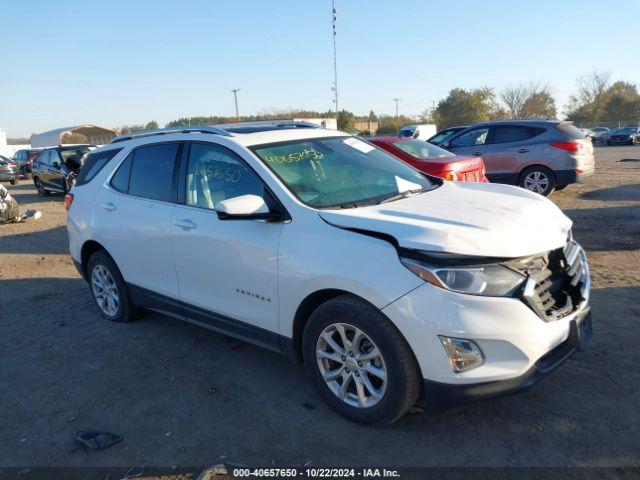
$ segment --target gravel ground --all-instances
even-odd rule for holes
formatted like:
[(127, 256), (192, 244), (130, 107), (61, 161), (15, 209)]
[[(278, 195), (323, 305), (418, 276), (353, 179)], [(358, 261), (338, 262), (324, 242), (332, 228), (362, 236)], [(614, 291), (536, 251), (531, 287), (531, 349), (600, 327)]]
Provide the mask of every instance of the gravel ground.
[[(86, 284), (78, 277), (68, 254), (63, 201), (61, 196), (39, 197), (27, 180), (9, 189), (23, 208), (41, 209), (44, 217), (34, 222), (0, 226), (0, 466), (54, 466), (211, 465), (223, 461), (254, 465), (318, 465), (619, 466), (640, 465), (640, 392), (639, 353), (640, 287), (640, 147), (596, 148), (597, 173), (586, 182), (555, 193), (551, 198), (575, 221), (574, 234), (588, 252), (593, 278), (592, 302), (595, 332), (591, 345), (527, 394), (484, 402), (438, 414), (410, 414), (389, 428), (362, 427), (340, 418), (324, 405), (305, 377), (303, 367), (290, 364), (284, 357), (154, 313), (130, 325), (109, 323), (98, 316)], [(77, 429), (102, 428), (124, 436), (124, 442), (102, 451), (78, 450), (72, 438)]]

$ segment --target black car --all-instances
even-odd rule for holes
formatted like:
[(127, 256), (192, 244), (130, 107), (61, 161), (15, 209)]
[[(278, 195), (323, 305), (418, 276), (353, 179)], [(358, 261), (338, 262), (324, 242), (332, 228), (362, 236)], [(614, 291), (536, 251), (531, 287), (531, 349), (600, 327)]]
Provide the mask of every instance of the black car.
[(610, 133), (607, 139), (607, 145), (629, 145), (640, 144), (640, 127), (625, 127), (614, 131)]
[(451, 127), (440, 131), (426, 141), (432, 144), (442, 147), (445, 142), (456, 134), (468, 128), (468, 126), (454, 126), (456, 127)]
[(16, 151), (12, 159), (17, 165), (18, 170), (20, 174), (26, 176), (30, 174), (32, 170), (33, 163), (38, 155), (41, 149), (23, 149)]
[(85, 157), (90, 151), (96, 147), (92, 145), (74, 145), (70, 146), (60, 146), (43, 149), (39, 154), (34, 163), (32, 171), (33, 182), (41, 195), (47, 195), (53, 192), (66, 193), (73, 187), (78, 173), (83, 163)]

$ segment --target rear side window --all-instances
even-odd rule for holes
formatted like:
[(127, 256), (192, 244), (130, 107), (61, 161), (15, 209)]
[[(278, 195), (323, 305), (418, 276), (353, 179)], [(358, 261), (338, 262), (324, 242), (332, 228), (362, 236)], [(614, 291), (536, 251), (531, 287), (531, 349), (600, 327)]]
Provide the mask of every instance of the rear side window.
[(587, 137), (580, 129), (576, 127), (570, 122), (563, 122), (556, 125), (556, 128), (568, 136), (575, 139), (582, 139)]
[(138, 148), (134, 153), (129, 180), (129, 194), (150, 199), (168, 202), (172, 201), (172, 189), (174, 168), (179, 146), (179, 143), (167, 143)]
[(541, 128), (521, 126), (494, 126), (495, 132), (492, 143), (507, 143), (523, 141), (530, 139), (544, 132), (545, 130)]
[(121, 163), (118, 169), (112, 178), (110, 183), (113, 188), (123, 193), (128, 193), (129, 185), (129, 180), (132, 161), (133, 153), (128, 155), (126, 159)]
[(100, 152), (90, 153), (85, 160), (83, 165), (80, 170), (76, 182), (76, 186), (81, 186), (91, 181), (113, 157), (119, 153), (122, 149), (113, 149)]

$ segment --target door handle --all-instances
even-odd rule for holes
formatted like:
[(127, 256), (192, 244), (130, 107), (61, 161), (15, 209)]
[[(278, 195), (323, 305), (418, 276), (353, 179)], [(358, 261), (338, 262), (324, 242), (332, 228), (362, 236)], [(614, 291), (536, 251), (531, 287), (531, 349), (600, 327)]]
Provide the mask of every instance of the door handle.
[(477, 152), (473, 153), (473, 156), (481, 156), (484, 154), (481, 152)]
[(107, 203), (100, 204), (102, 208), (108, 211), (112, 211), (116, 210), (116, 206), (112, 203), (111, 202), (107, 202)]
[(184, 220), (178, 220), (174, 221), (174, 225), (183, 229), (184, 230), (189, 230), (194, 229), (198, 226), (195, 223), (190, 220), (186, 219), (182, 219)]
[(518, 153), (528, 153), (529, 151), (529, 150), (525, 148), (522, 148), (518, 150)]

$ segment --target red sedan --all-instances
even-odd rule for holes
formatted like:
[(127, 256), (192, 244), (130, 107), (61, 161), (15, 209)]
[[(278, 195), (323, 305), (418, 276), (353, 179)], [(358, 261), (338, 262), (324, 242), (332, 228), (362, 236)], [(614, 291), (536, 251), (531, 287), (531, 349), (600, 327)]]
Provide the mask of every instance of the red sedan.
[(424, 173), (453, 181), (488, 182), (485, 173), (485, 167), (482, 157), (470, 156), (457, 156), (448, 151), (422, 140), (397, 137), (374, 137), (367, 140), (399, 158)]

